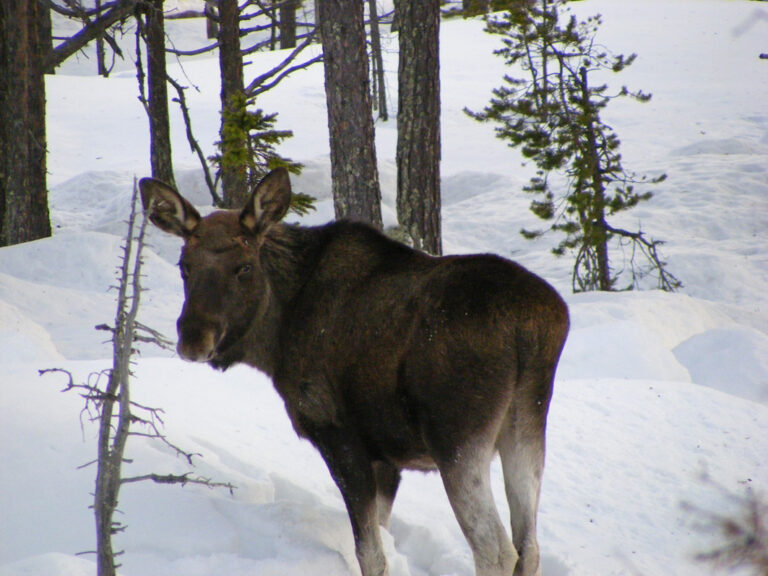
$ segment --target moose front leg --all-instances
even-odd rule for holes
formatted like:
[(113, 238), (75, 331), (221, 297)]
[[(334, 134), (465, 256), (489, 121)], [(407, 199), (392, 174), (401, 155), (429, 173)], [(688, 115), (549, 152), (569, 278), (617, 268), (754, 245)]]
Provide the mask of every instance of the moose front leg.
[(339, 488), (346, 505), (353, 531), (356, 554), (363, 576), (388, 576), (388, 571), (380, 534), (377, 501), (377, 485), (373, 464), (362, 442), (354, 431), (338, 427), (332, 425), (313, 432), (311, 438), (323, 457), (335, 482)]
[(400, 469), (390, 463), (380, 461), (374, 463), (373, 466), (377, 489), (377, 501), (378, 519), (380, 526), (388, 530), (389, 526), (391, 513), (394, 501), (401, 478)]

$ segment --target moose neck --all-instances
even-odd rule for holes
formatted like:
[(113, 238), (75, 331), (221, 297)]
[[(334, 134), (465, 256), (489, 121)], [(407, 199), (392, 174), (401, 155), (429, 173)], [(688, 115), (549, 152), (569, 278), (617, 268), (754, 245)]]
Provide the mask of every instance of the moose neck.
[(266, 306), (259, 318), (254, 321), (249, 332), (245, 337), (241, 349), (242, 356), (235, 361), (252, 365), (272, 377), (278, 362), (280, 329), (285, 308), (290, 305), (290, 301), (299, 293), (314, 269), (323, 243), (320, 240), (323, 228), (305, 228), (297, 226), (278, 224), (269, 231), (262, 247), (261, 260), (262, 270), (268, 280), (266, 284), (270, 294), (266, 301)]
[(314, 269), (323, 244), (320, 240), (324, 227), (315, 228), (290, 225), (277, 225), (269, 231), (262, 249), (261, 262), (277, 301), (283, 304), (290, 301), (302, 288)]

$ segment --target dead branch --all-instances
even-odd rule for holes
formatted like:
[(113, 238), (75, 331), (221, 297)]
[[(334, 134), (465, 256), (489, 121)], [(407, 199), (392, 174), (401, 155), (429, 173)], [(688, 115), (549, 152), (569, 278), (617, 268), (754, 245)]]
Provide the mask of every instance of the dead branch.
[(43, 62), (43, 70), (53, 70), (65, 60), (80, 50), (97, 37), (103, 34), (109, 28), (132, 14), (138, 0), (120, 0), (111, 4), (109, 10), (101, 12), (95, 20), (84, 20), (84, 26), (80, 31), (57, 46), (46, 55)]
[(199, 158), (207, 186), (212, 197), (214, 205), (219, 206), (223, 205), (223, 201), (216, 191), (216, 186), (211, 174), (206, 157), (193, 133), (192, 129), (191, 118), (184, 93), (185, 88), (179, 83), (169, 76), (167, 76), (167, 81), (177, 90), (177, 98), (172, 99), (179, 104), (185, 123), (187, 137), (191, 150), (195, 152)]
[(159, 474), (151, 473), (139, 476), (123, 478), (120, 483), (125, 484), (146, 481), (151, 481), (161, 484), (180, 484), (183, 486), (187, 484), (193, 484), (202, 485), (212, 489), (215, 488), (227, 488), (232, 495), (236, 488), (233, 484), (229, 483), (216, 482), (206, 478), (200, 477), (192, 477), (189, 472), (180, 475), (172, 474), (161, 475)]
[[(303, 63), (286, 69), (290, 63), (294, 61), (300, 52), (301, 52), (314, 40), (314, 35), (309, 36), (288, 55), (279, 65), (267, 72), (257, 77), (245, 88), (245, 93), (250, 99), (264, 92), (273, 87), (283, 79), (293, 72), (307, 67), (314, 63), (322, 60), (322, 54)], [(271, 82), (265, 83), (274, 76), (275, 78)]]
[[(39, 374), (61, 373), (66, 376), (64, 391), (76, 390), (85, 401), (80, 417), (82, 429), (85, 414), (93, 422), (98, 421), (97, 458), (82, 465), (78, 469), (97, 464), (93, 506), (97, 527), (97, 570), (100, 576), (115, 576), (119, 565), (114, 561), (122, 552), (113, 550), (111, 536), (125, 530), (125, 526), (113, 519), (117, 509), (119, 490), (122, 485), (146, 479), (160, 483), (201, 484), (212, 488), (225, 487), (232, 493), (234, 486), (229, 483), (220, 483), (186, 473), (182, 475), (164, 475), (152, 474), (127, 478), (121, 478), (121, 465), (132, 461), (123, 456), (129, 436), (141, 436), (162, 442), (193, 466), (193, 457), (202, 455), (185, 451), (168, 440), (160, 429), (164, 425), (162, 409), (149, 407), (132, 400), (130, 396), (131, 358), (136, 351), (133, 345), (134, 341), (150, 341), (160, 344), (171, 344), (160, 333), (137, 321), (142, 290), (141, 281), (142, 254), (148, 220), (146, 214), (137, 225), (138, 185), (134, 182), (131, 210), (119, 271), (120, 282), (117, 288), (117, 306), (114, 327), (100, 323), (95, 329), (111, 332), (113, 347), (113, 363), (111, 368), (89, 374), (86, 383), (77, 383), (70, 371), (60, 368), (41, 369)], [(132, 430), (130, 426), (142, 426), (145, 431)]]
[(102, 13), (118, 5), (120, 1), (107, 2), (98, 7), (88, 9), (78, 4), (74, 4), (69, 1), (65, 1), (65, 4), (70, 8), (66, 8), (58, 4), (52, 0), (46, 0), (45, 3), (49, 6), (52, 11), (69, 18), (81, 18), (84, 16), (88, 16), (88, 17)]
[[(666, 269), (666, 263), (661, 257), (658, 252), (658, 248), (664, 244), (663, 241), (648, 239), (642, 231), (633, 232), (625, 229), (614, 227), (606, 223), (602, 223), (602, 227), (609, 233), (631, 241), (633, 245), (632, 267), (633, 271), (634, 281), (650, 273), (656, 273), (658, 276), (658, 288), (665, 291), (674, 291), (682, 286), (682, 282), (678, 279)], [(645, 272), (639, 270), (635, 272), (637, 268), (634, 264), (634, 248), (639, 248), (649, 264), (649, 270)]]
[(204, 11), (192, 10), (186, 10), (184, 11), (174, 12), (170, 12), (164, 15), (165, 20), (178, 20), (182, 19), (205, 18), (210, 16)]
[(190, 50), (182, 50), (175, 48), (166, 48), (166, 52), (178, 56), (193, 56), (202, 54), (217, 49), (219, 45), (218, 41), (201, 48)]
[[(174, 345), (172, 341), (167, 338), (160, 332), (137, 321), (135, 323), (135, 327), (138, 332), (134, 336), (134, 341), (152, 343), (163, 349), (170, 350), (174, 349)], [(139, 332), (144, 332), (150, 336), (144, 336)]]

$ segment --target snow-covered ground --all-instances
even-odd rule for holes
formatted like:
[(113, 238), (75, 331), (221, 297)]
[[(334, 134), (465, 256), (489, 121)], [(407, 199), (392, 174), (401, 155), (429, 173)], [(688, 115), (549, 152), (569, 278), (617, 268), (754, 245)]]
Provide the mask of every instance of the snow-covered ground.
[[(667, 242), (663, 249), (670, 268), (686, 285), (679, 293), (570, 294), (569, 261), (548, 254), (556, 239), (523, 240), (517, 230), (537, 224), (520, 189), (531, 173), (516, 153), (494, 138), (492, 128), (465, 117), (463, 107), (481, 109), (506, 70), (491, 52), (499, 40), (483, 33), (480, 21), (444, 21), (442, 32), (444, 242), (447, 253), (492, 251), (519, 261), (555, 284), (569, 301), (573, 328), (561, 363), (549, 422), (548, 451), (540, 514), (540, 538), (545, 576), (703, 574), (710, 570), (691, 558), (711, 541), (695, 529), (696, 520), (683, 503), (725, 514), (736, 510), (725, 492), (768, 491), (768, 63), (757, 56), (768, 51), (768, 5), (742, 0), (589, 0), (573, 4), (579, 15), (604, 14), (600, 40), (616, 52), (638, 52), (638, 61), (615, 81), (655, 94), (650, 104), (614, 103), (605, 113), (621, 139), (625, 166), (642, 174), (669, 174), (651, 201), (627, 213), (623, 221)], [(113, 320), (115, 271), (134, 177), (149, 174), (147, 121), (136, 97), (136, 79), (128, 64), (107, 79), (91, 76), (95, 63), (80, 56), (48, 79), (48, 138), (53, 238), (0, 250), (0, 576), (93, 576), (94, 556), (75, 554), (95, 548), (90, 501), (95, 469), (78, 467), (94, 458), (96, 428), (81, 412), (82, 400), (73, 393), (61, 394), (62, 378), (37, 375), (38, 368), (63, 367), (83, 378), (109, 366), (110, 344), (92, 326)], [(321, 459), (307, 442), (297, 439), (268, 379), (243, 366), (221, 374), (144, 346), (137, 364), (132, 395), (142, 404), (163, 407), (169, 440), (199, 454), (196, 473), (238, 486), (234, 493), (191, 486), (126, 485), (121, 492), (121, 574), (132, 576), (346, 575), (358, 573), (344, 505)], [(386, 544), (392, 576), (472, 575), (472, 559), (436, 476), (408, 473), (403, 481)], [(265, 110), (279, 112), (279, 127), (295, 131), (281, 152), (308, 165), (293, 187), (320, 197), (319, 210), (305, 221), (318, 224), (332, 218), (322, 70), (317, 67), (297, 74), (259, 100)], [(146, 267), (142, 320), (172, 337), (183, 297), (176, 263), (178, 242), (153, 231)], [(169, 70), (187, 85), (195, 130), (210, 154), (218, 126), (218, 62), (200, 58)], [(184, 472), (189, 468), (163, 445), (132, 439), (125, 474)], [(173, 112), (174, 158), (179, 187), (202, 206), (207, 196), (177, 113)], [(386, 221), (394, 222), (395, 122), (376, 124)], [(201, 37), (203, 25), (171, 23), (170, 32), (179, 45)], [(277, 55), (253, 56), (250, 77), (268, 68)], [(395, 102), (396, 53), (387, 53), (391, 104)], [(507, 516), (498, 464), (492, 474), (499, 508)]]

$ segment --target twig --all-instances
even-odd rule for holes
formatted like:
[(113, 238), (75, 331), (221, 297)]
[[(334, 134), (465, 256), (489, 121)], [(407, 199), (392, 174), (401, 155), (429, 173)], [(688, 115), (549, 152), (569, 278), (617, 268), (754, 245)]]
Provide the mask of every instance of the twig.
[(216, 186), (212, 178), (206, 157), (193, 133), (192, 129), (191, 118), (184, 94), (184, 87), (179, 83), (169, 76), (167, 76), (167, 81), (176, 89), (178, 97), (173, 100), (179, 104), (184, 119), (186, 130), (186, 135), (192, 151), (196, 152), (202, 167), (206, 183), (213, 200), (214, 206), (223, 206), (223, 201), (216, 191)]
[(232, 495), (236, 487), (230, 483), (215, 482), (209, 479), (200, 477), (191, 477), (189, 473), (179, 475), (173, 474), (160, 475), (160, 474), (151, 473), (139, 476), (123, 478), (120, 483), (125, 484), (151, 480), (152, 481), (159, 484), (180, 484), (183, 486), (187, 484), (192, 484), (203, 485), (209, 488), (227, 488)]

